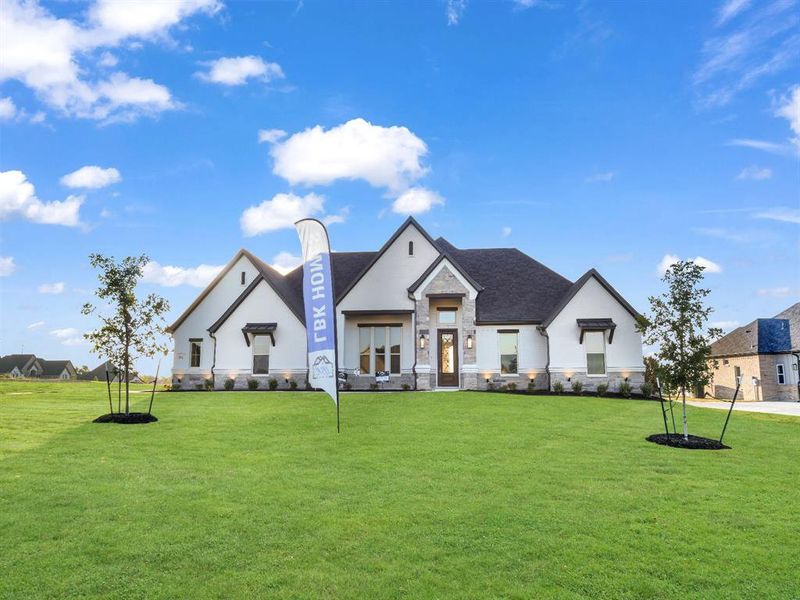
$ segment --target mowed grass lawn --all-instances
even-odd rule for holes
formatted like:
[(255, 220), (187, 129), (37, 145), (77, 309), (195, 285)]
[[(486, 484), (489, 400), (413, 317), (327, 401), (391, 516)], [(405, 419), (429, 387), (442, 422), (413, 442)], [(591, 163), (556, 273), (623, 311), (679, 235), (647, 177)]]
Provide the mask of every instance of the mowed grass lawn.
[[(735, 413), (726, 440), (734, 450), (709, 452), (673, 449), (644, 442), (645, 435), (660, 431), (661, 419), (657, 403), (629, 400), (466, 393), (343, 394), (341, 435), (336, 435), (333, 403), (320, 394), (252, 392), (158, 394), (155, 405), (158, 424), (127, 426), (89, 422), (108, 409), (102, 383), (53, 384), (0, 382), (0, 597), (9, 598), (720, 598), (800, 598), (800, 419)], [(718, 435), (725, 412), (690, 408), (690, 425), (693, 433)], [(146, 408), (147, 394), (136, 394), (135, 408)]]

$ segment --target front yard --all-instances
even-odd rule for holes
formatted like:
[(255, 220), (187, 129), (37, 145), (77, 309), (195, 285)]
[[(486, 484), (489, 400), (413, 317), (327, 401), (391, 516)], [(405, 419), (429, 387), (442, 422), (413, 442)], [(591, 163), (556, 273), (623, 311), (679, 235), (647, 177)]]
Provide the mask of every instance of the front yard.
[[(643, 438), (663, 426), (657, 403), (632, 400), (472, 393), (343, 394), (341, 435), (336, 436), (333, 404), (320, 394), (268, 392), (160, 393), (154, 407), (159, 423), (128, 426), (89, 422), (108, 410), (102, 383), (3, 383), (0, 387), (0, 592), (1, 598), (500, 598), (798, 598), (798, 540), (800, 536), (800, 418), (734, 413), (726, 441), (734, 450), (710, 452), (680, 450), (646, 443)], [(690, 430), (698, 435), (719, 435), (724, 412), (691, 407)], [(149, 394), (133, 395), (135, 410), (146, 409)]]

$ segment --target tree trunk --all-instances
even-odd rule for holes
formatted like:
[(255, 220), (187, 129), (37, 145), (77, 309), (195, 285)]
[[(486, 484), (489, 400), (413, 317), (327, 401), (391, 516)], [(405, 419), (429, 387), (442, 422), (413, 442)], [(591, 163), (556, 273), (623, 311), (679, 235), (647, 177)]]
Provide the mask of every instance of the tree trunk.
[(126, 341), (124, 359), (125, 392), (126, 394), (126, 415), (130, 414), (129, 413), (129, 347), (129, 337), (127, 329), (126, 325)]
[(683, 403), (682, 401), (683, 409), (683, 425), (684, 439), (688, 441), (688, 428), (686, 408), (686, 394), (685, 387), (682, 387), (682, 395)]

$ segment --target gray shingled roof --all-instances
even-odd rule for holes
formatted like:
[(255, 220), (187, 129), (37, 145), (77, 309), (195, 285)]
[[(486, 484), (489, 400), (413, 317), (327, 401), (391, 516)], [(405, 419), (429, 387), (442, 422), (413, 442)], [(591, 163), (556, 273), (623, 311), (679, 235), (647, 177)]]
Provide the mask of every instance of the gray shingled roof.
[(518, 250), (513, 248), (459, 249), (440, 236), (436, 241), (441, 250), (450, 256), (484, 288), (478, 296), (476, 303), (476, 321), (486, 323), (543, 322), (573, 285), (569, 280)]
[[(476, 304), (476, 319), (478, 323), (512, 324), (517, 323), (541, 323), (558, 311), (561, 305), (585, 278), (597, 273), (593, 269), (575, 284), (515, 248), (459, 249), (441, 237), (430, 242), (480, 289)], [(229, 264), (229, 269), (239, 255), (244, 254), (250, 259), (264, 278), (300, 320), (304, 323), (304, 312), (302, 292), (303, 266), (299, 267), (284, 275), (243, 249)], [(382, 252), (372, 252), (335, 252), (331, 254), (336, 300), (341, 300)], [(215, 280), (168, 330), (174, 330), (217, 282)], [(249, 287), (217, 321), (216, 326), (228, 316), (253, 288)], [(431, 238), (413, 219), (408, 219), (389, 241), (395, 240), (399, 233), (411, 224), (416, 225), (426, 237)], [(603, 284), (635, 315), (634, 310), (602, 279)]]
[(36, 359), (35, 355), (31, 354), (12, 354), (0, 357), (0, 373), (11, 373), (16, 365), (20, 371), (32, 360)]
[(48, 360), (40, 359), (40, 362), (43, 368), (42, 377), (59, 377), (64, 370), (65, 369), (70, 370), (70, 376), (76, 371), (70, 360)]
[(762, 354), (787, 353), (791, 351), (791, 343), (789, 319), (758, 319), (742, 327), (736, 329), (711, 345), (711, 355), (715, 357)]

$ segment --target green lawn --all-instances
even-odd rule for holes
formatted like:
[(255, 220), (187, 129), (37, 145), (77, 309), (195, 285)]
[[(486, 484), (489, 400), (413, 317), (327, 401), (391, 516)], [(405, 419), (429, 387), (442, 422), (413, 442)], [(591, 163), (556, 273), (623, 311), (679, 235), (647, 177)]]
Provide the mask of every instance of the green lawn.
[[(159, 423), (129, 426), (89, 422), (107, 410), (102, 383), (51, 384), (0, 382), (0, 598), (673, 598), (800, 598), (800, 419), (735, 413), (726, 440), (734, 450), (713, 452), (672, 449), (643, 441), (662, 425), (657, 403), (627, 400), (469, 393), (344, 394), (341, 435), (336, 435), (334, 405), (319, 393), (159, 393), (154, 404)], [(725, 412), (691, 407), (691, 432), (718, 436)], [(148, 395), (136, 394), (135, 407), (146, 406)]]

